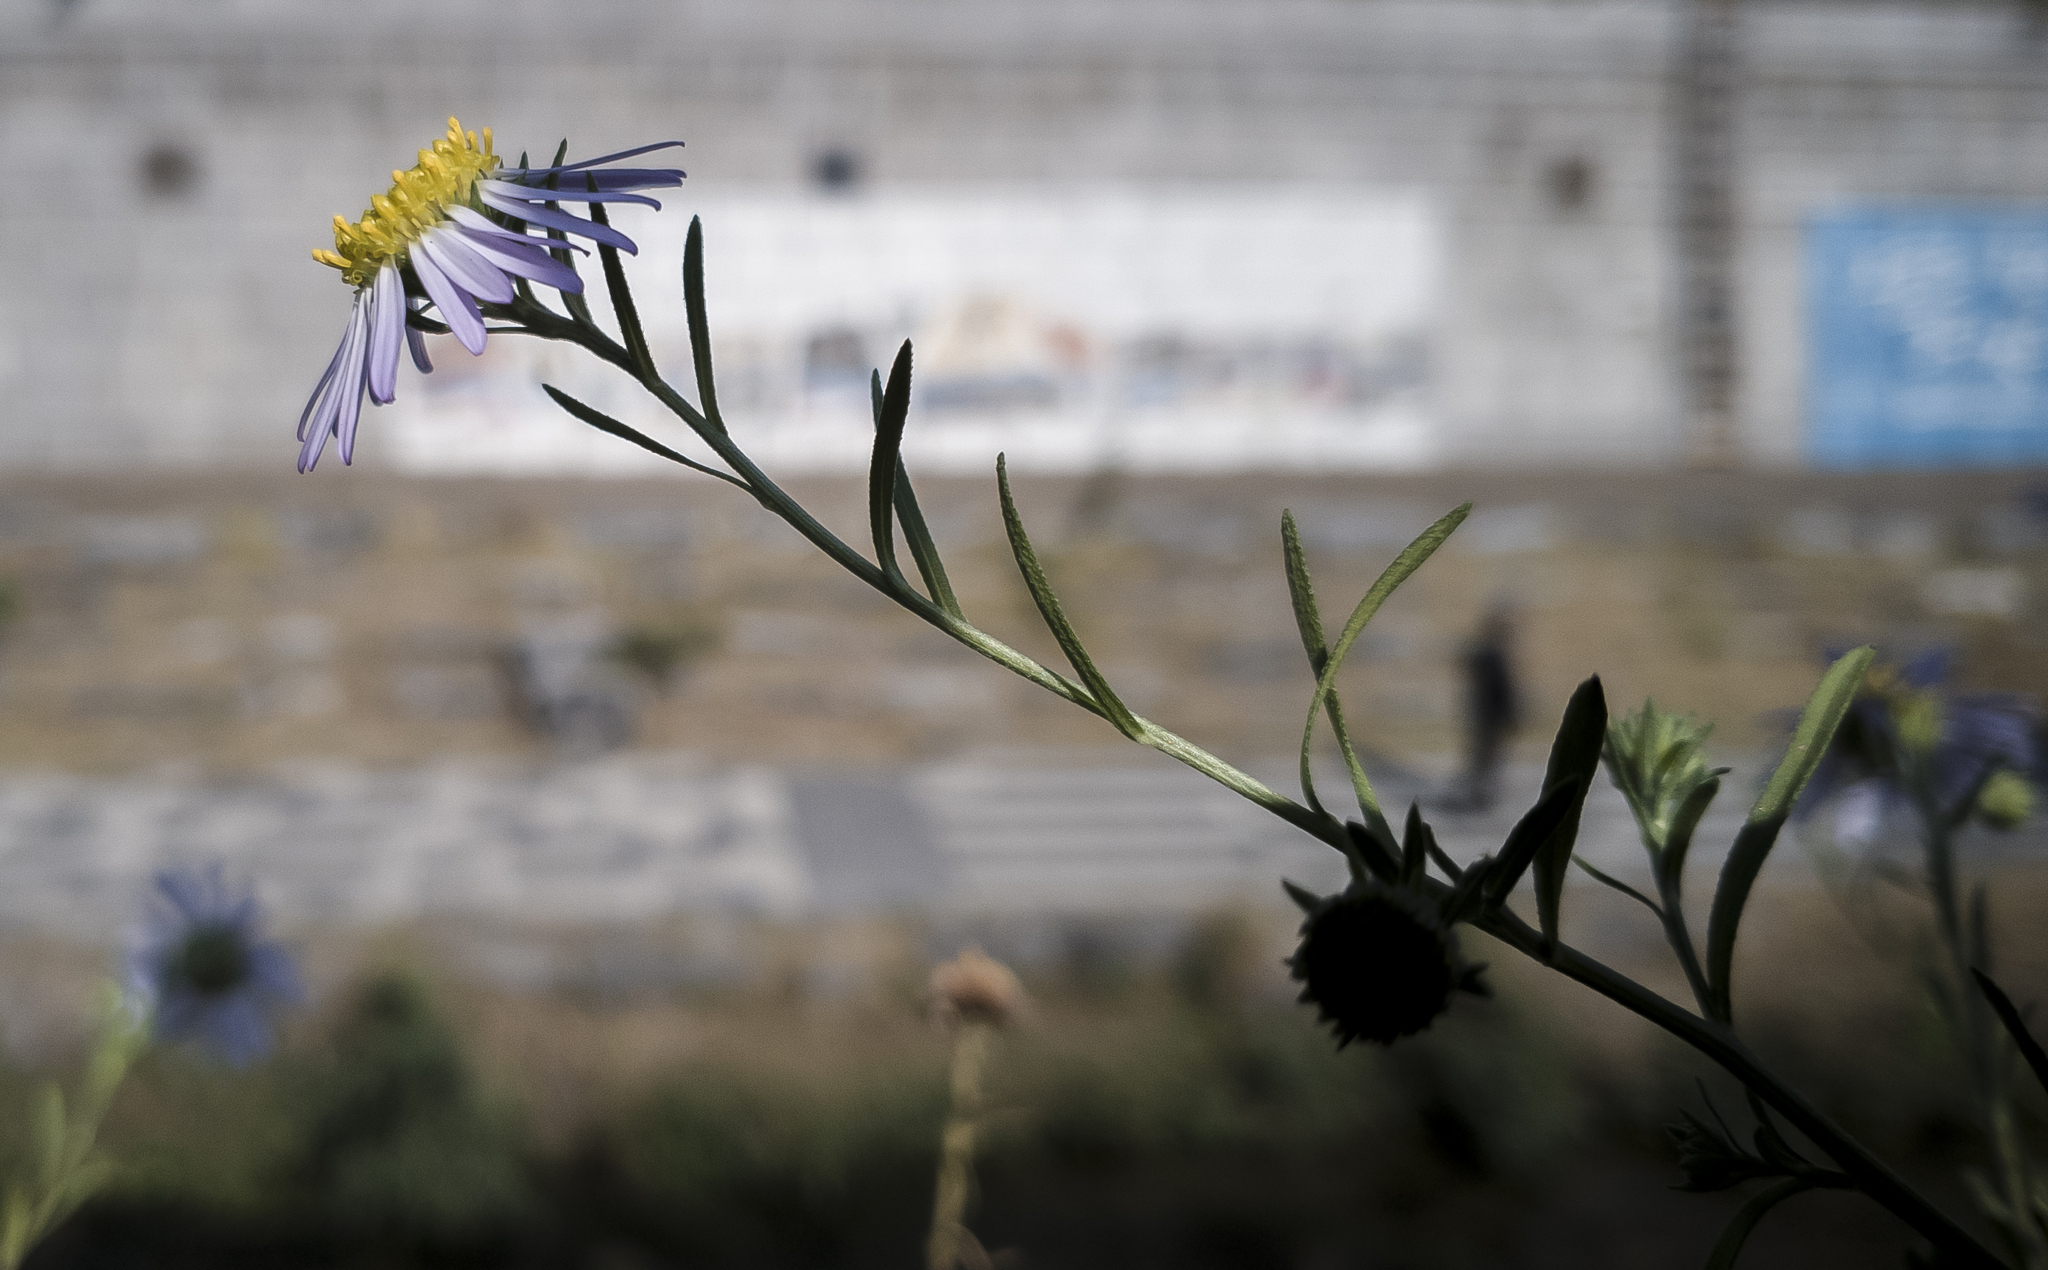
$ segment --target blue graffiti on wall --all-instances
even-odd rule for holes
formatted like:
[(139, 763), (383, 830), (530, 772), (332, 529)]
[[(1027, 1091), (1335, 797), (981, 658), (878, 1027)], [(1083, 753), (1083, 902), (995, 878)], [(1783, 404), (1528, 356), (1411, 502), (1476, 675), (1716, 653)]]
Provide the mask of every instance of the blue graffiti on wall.
[(1816, 466), (1834, 468), (1994, 466), (2048, 463), (2048, 213), (1937, 208), (1857, 210), (1818, 217), (1808, 232), (1809, 363), (1808, 459)]

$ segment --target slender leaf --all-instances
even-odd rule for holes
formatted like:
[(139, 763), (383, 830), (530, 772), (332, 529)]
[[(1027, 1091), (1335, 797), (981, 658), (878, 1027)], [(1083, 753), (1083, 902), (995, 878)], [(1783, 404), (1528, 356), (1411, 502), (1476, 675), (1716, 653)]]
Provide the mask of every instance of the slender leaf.
[(919, 505), (907, 472), (899, 468), (895, 494), (896, 512), (904, 532), (904, 537), (930, 597), (940, 608), (959, 619), (964, 616)]
[(1493, 855), (1485, 855), (1465, 868), (1448, 895), (1443, 900), (1439, 909), (1442, 920), (1448, 924), (1468, 919), (1486, 903), (1491, 881), (1500, 862)]
[[(1296, 523), (1290, 510), (1282, 513), (1283, 556), (1296, 625), (1313, 674), (1320, 680), (1329, 658), (1317, 601)], [(1338, 695), (1333, 688), (1326, 703), (1330, 724), (1361, 810), (1378, 811), (1377, 800), (1349, 734)], [(1300, 776), (1305, 802), (1317, 812), (1323, 810), (1313, 785), (1311, 758), (1313, 725), (1311, 721), (1300, 755)]]
[(1487, 900), (1489, 907), (1502, 904), (1543, 847), (1583, 796), (1583, 782), (1575, 776), (1547, 789), (1539, 800), (1512, 829), (1503, 845), (1488, 885)]
[(1753, 1194), (1743, 1205), (1725, 1227), (1706, 1264), (1706, 1270), (1732, 1270), (1747, 1239), (1764, 1216), (1779, 1203), (1806, 1190), (1832, 1185), (1841, 1185), (1824, 1175), (1800, 1175), (1783, 1179)]
[[(1469, 514), (1473, 504), (1467, 502), (1447, 513), (1409, 544), (1383, 572), (1357, 604), (1319, 673), (1317, 683), (1303, 731), (1303, 749), (1306, 753), (1312, 741), (1316, 721), (1326, 702), (1334, 699), (1335, 680), (1351, 648), (1373, 615), (1398, 586), (1427, 560)], [(1367, 785), (1359, 790), (1362, 804), (1370, 803), (1371, 809), (1377, 810), (1377, 800)]]
[(1662, 854), (1656, 862), (1659, 888), (1675, 902), (1681, 893), (1682, 874), (1691, 841), (1720, 786), (1719, 777), (1713, 777), (1693, 788), (1681, 804), (1673, 819)]
[(1431, 839), (1427, 845), (1431, 859), (1452, 883), (1460, 882), (1464, 872), (1436, 843), (1432, 833)]
[(544, 391), (560, 406), (573, 416), (595, 428), (633, 443), (670, 461), (722, 480), (743, 490), (749, 489), (743, 482), (732, 476), (691, 459), (636, 430), (597, 411), (551, 385), (542, 384)]
[(1571, 861), (1583, 871), (1600, 883), (1641, 903), (1662, 919), (1663, 911), (1657, 903), (1636, 889), (1604, 872), (1589, 863), (1582, 857), (1575, 854)]
[(2026, 1026), (2019, 1011), (2010, 998), (1984, 971), (1973, 968), (1971, 973), (1984, 997), (1991, 1006), (2044, 1090), (2048, 1090), (2048, 1054)]
[(703, 239), (700, 218), (693, 216), (686, 240), (683, 268), (683, 279), (688, 329), (701, 411), (713, 429), (722, 434), (726, 431), (717, 403), (704, 291), (703, 260)]
[[(934, 603), (953, 616), (964, 620), (964, 616), (917, 500), (908, 474), (899, 457), (894, 499), (896, 514), (927, 591)], [(879, 432), (883, 416), (885, 394), (879, 371), (872, 371), (870, 384), (872, 413)]]
[(1281, 883), (1284, 891), (1303, 913), (1311, 915), (1319, 908), (1322, 902), (1321, 897), (1291, 881), (1283, 878)]
[(1732, 962), (1740, 920), (1754, 884), (1797, 797), (1823, 757), (1849, 707), (1875, 653), (1867, 645), (1843, 656), (1825, 673), (1803, 711), (1785, 755), (1753, 807), (1725, 861), (1710, 911), (1707, 944), (1707, 975), (1713, 1015), (1724, 1024), (1732, 1021)]
[(1403, 884), (1412, 883), (1421, 876), (1426, 866), (1428, 841), (1433, 836), (1428, 826), (1422, 819), (1418, 803), (1411, 801), (1403, 832), (1400, 880)]
[(1575, 843), (1584, 800), (1596, 776), (1607, 731), (1607, 712), (1602, 684), (1596, 674), (1582, 682), (1571, 696), (1552, 746), (1543, 785), (1547, 791), (1568, 781), (1575, 783), (1577, 794), (1546, 841), (1539, 845), (1532, 863), (1540, 925), (1546, 943), (1554, 946), (1557, 937), (1563, 886)]
[(1967, 913), (1967, 952), (1972, 968), (1988, 974), (1993, 970), (1989, 931), (1988, 894), (1985, 884), (1980, 882), (1972, 889)]
[[(580, 293), (561, 292), (564, 305), (573, 319), (586, 326), (595, 326), (585, 295)], [(544, 232), (548, 238), (563, 243), (563, 247), (549, 249), (555, 261), (576, 272), (575, 254), (567, 246), (566, 232), (549, 226)], [(565, 137), (561, 142), (550, 167), (560, 167), (565, 158), (568, 144)], [(559, 189), (559, 173), (551, 173), (543, 182), (543, 188)], [(543, 204), (547, 209), (555, 211), (561, 210), (558, 202), (548, 201)]]
[[(642, 330), (618, 249), (608, 244), (599, 243), (598, 249), (612, 304), (624, 344), (644, 380), (656, 379), (656, 372), (649, 347)], [(589, 206), (590, 220), (599, 225), (608, 226), (610, 222), (602, 204), (593, 202)], [(597, 186), (595, 176), (586, 174), (590, 190), (595, 193)]]
[(1376, 808), (1362, 811), (1363, 820), (1346, 822), (1347, 831), (1356, 848), (1355, 854), (1368, 865), (1373, 875), (1389, 882), (1397, 880), (1403, 848), (1383, 815)]
[(1007, 477), (1005, 456), (998, 455), (997, 468), (1001, 506), (1011, 549), (1027, 586), (1047, 626), (1091, 696), (1095, 709), (1130, 740), (1142, 740), (1145, 733), (1135, 716), (1115, 694), (1086, 651), (1043, 572), (1018, 513)]
[(871, 462), (869, 489), (869, 514), (877, 562), (893, 584), (908, 589), (897, 561), (894, 543), (896, 493), (901, 472), (900, 448), (907, 417), (911, 376), (912, 346), (906, 339), (898, 351), (875, 418), (876, 433)]
[(1776, 1126), (1767, 1107), (1755, 1090), (1745, 1087), (1744, 1093), (1757, 1124), (1753, 1137), (1756, 1154), (1767, 1162), (1789, 1172), (1797, 1173), (1811, 1169), (1811, 1164), (1790, 1143)]
[(1818, 766), (1861, 685), (1874, 655), (1874, 649), (1865, 645), (1842, 656), (1827, 671), (1806, 704), (1785, 755), (1753, 807), (1749, 818), (1753, 823), (1788, 814), (1795, 799)]

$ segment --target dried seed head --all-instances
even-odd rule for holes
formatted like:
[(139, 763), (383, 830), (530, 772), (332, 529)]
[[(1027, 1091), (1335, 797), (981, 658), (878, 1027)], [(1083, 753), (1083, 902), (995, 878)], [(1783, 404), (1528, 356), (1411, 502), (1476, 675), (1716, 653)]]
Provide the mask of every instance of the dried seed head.
[(1024, 1005), (1024, 994), (1020, 983), (1009, 969), (971, 945), (954, 959), (935, 968), (929, 980), (929, 992), (935, 1011), (944, 1018), (1003, 1025), (1018, 1015)]

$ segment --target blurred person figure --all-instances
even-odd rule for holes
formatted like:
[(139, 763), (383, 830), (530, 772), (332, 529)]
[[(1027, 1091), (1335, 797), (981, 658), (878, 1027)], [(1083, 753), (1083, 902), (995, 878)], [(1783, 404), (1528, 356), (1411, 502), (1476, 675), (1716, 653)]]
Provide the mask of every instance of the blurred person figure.
[(1449, 804), (1462, 810), (1485, 811), (1493, 804), (1503, 747), (1520, 725), (1520, 705), (1512, 658), (1514, 629), (1512, 612), (1506, 601), (1496, 601), (1488, 610), (1461, 656), (1466, 725), (1467, 765), (1461, 781), (1453, 791)]

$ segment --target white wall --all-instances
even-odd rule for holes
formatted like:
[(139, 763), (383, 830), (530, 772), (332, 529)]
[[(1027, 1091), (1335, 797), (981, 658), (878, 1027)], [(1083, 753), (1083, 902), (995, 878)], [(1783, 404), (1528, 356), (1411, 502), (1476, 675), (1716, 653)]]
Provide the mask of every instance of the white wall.
[[(277, 0), (85, 0), (59, 25), (47, 0), (0, 0), (0, 157), (13, 191), (0, 216), (0, 466), (288, 462), (297, 409), (338, 335), (347, 295), (307, 254), (336, 210), (353, 215), (451, 112), (539, 149), (566, 131), (582, 152), (676, 134), (689, 140), (690, 201), (801, 184), (819, 147), (853, 146), (879, 191), (949, 182), (1026, 184), (1049, 191), (1113, 183), (1230, 187), (1245, 183), (1418, 191), (1440, 211), (1444, 248), (1432, 414), (1444, 459), (1494, 464), (1657, 461), (1676, 455), (1664, 129), (1672, 10), (1657, 0), (1510, 3), (1469, 0), (623, 0), (574, 6), (478, 0), (314, 6)], [(1751, 40), (1755, 85), (1744, 118), (1746, 416), (1753, 454), (1776, 463), (1797, 455), (1800, 366), (1797, 225), (1809, 209), (1836, 199), (1931, 195), (2018, 199), (2048, 196), (2048, 70), (2013, 18), (1994, 10), (1927, 12), (1857, 6), (1759, 12)], [(138, 179), (139, 156), (159, 141), (190, 147), (202, 176), (184, 197), (150, 197)], [(1592, 175), (1583, 207), (1559, 206), (1553, 174), (1574, 158)]]

